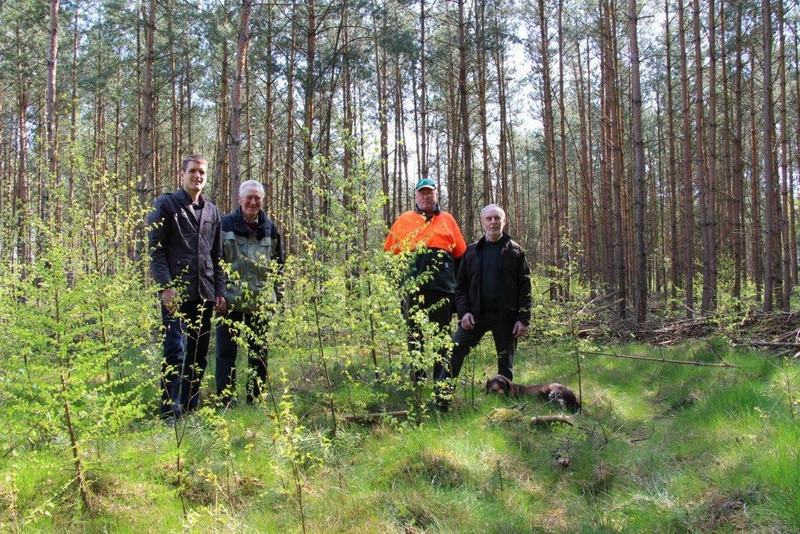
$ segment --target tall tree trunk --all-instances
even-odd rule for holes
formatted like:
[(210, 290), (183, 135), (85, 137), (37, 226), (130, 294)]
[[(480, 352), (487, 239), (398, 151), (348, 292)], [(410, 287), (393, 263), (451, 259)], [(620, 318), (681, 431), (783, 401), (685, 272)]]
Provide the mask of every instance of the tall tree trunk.
[(735, 29), (735, 66), (736, 72), (734, 78), (734, 132), (732, 138), (732, 208), (734, 281), (732, 296), (738, 301), (741, 297), (743, 270), (744, 246), (744, 227), (742, 214), (744, 197), (743, 111), (743, 95), (742, 72), (744, 68), (742, 58), (742, 6), (738, 5), (737, 10)]
[(155, 106), (154, 72), (155, 50), (156, 6), (156, 0), (142, 0), (142, 17), (145, 30), (145, 50), (143, 79), (141, 83), (141, 104), (142, 108), (139, 126), (138, 178), (137, 189), (141, 203), (145, 204), (154, 187), (154, 177), (153, 172), (154, 154), (153, 135), (156, 111)]
[(471, 234), (475, 229), (475, 216), (473, 206), (472, 159), (472, 147), (470, 138), (468, 96), (467, 87), (467, 52), (466, 39), (467, 25), (464, 18), (466, 0), (458, 0), (458, 46), (459, 54), (458, 87), (459, 105), (461, 128), (461, 144), (463, 148), (463, 165), (464, 204), (466, 213), (464, 229), (466, 234)]
[(670, 15), (669, 10), (670, 0), (665, 0), (666, 83), (667, 87), (667, 108), (666, 112), (668, 147), (669, 226), (670, 285), (671, 309), (675, 312), (678, 302), (677, 290), (681, 285), (681, 275), (683, 271), (679, 246), (677, 209), (678, 203), (677, 176), (678, 172), (676, 158), (677, 153), (674, 115), (672, 65), (672, 45), (670, 25)]
[(315, 213), (315, 207), (313, 190), (314, 184), (313, 166), (314, 154), (313, 133), (315, 109), (314, 103), (316, 88), (316, 41), (317, 33), (316, 0), (305, 0), (307, 23), (306, 42), (306, 65), (304, 94), (303, 169), (304, 222), (313, 230), (317, 225), (314, 221)]
[(478, 105), (479, 109), (482, 162), (482, 201), (484, 206), (494, 202), (495, 196), (491, 182), (490, 165), (487, 99), (487, 62), (486, 49), (487, 45), (486, 34), (486, 0), (475, 0), (473, 9), (475, 13), (475, 33), (477, 81), (478, 89)]
[(686, 41), (685, 10), (683, 0), (678, 0), (679, 26), (680, 62), (682, 97), (682, 111), (683, 115), (682, 130), (683, 139), (682, 146), (682, 178), (683, 200), (682, 235), (684, 242), (685, 279), (685, 305), (687, 317), (691, 318), (694, 314), (694, 293), (693, 284), (695, 259), (694, 254), (694, 192), (692, 176), (691, 157), (692, 153), (690, 107), (688, 67)]
[[(716, 43), (716, 25), (715, 0), (709, 0), (708, 9), (709, 22), (708, 26), (709, 84), (709, 118), (707, 126), (703, 121), (703, 130), (707, 130), (707, 136), (699, 137), (698, 147), (707, 139), (708, 150), (702, 151), (705, 161), (703, 168), (707, 167), (704, 190), (705, 216), (703, 225), (704, 241), (703, 313), (707, 314), (716, 309), (717, 301), (717, 256), (716, 237), (717, 217), (716, 194), (717, 154), (717, 89), (716, 72), (717, 66)], [(699, 1), (695, 0), (697, 12), (696, 17), (699, 19)], [(699, 21), (695, 23), (698, 31), (697, 45), (700, 45), (699, 38)], [(698, 65), (698, 79), (699, 81), (701, 67)]]
[[(298, 247), (294, 227), (296, 220), (296, 214), (294, 198), (294, 172), (293, 164), (295, 156), (295, 136), (294, 132), (295, 94), (294, 86), (295, 82), (294, 74), (297, 42), (297, 31), (296, 24), (291, 24), (291, 37), (289, 54), (287, 63), (286, 86), (286, 112), (287, 120), (286, 143), (286, 155), (284, 165), (283, 182), (283, 205), (287, 208), (286, 219), (287, 225), (285, 229), (287, 237), (287, 252), (295, 253)], [(297, 16), (297, 11), (293, 8), (292, 17)]]
[[(549, 46), (549, 32), (547, 22), (547, 13), (544, 0), (539, 0), (537, 12), (540, 33), (539, 38), (539, 44), (541, 57), (542, 81), (543, 122), (545, 153), (545, 166), (548, 188), (547, 192), (548, 220), (548, 253), (546, 257), (547, 263), (557, 271), (561, 266), (561, 230), (560, 225), (562, 220), (560, 200), (560, 182), (556, 174), (556, 167), (554, 114), (552, 100), (552, 83), (550, 69)], [(556, 276), (553, 276), (550, 283), (550, 300), (556, 300), (562, 296), (562, 287), (556, 280)]]
[(642, 101), (639, 58), (637, 21), (638, 17), (636, 0), (629, 0), (629, 17), (632, 96), (632, 118), (634, 158), (635, 243), (637, 263), (634, 302), (636, 323), (642, 324), (646, 320), (647, 310), (647, 259), (645, 243), (645, 213), (646, 199), (644, 157), (644, 145), (642, 129)]
[(565, 245), (564, 240), (568, 243), (572, 243), (569, 210), (569, 195), (570, 187), (567, 154), (566, 102), (564, 57), (565, 53), (564, 44), (563, 11), (564, 5), (564, 0), (558, 0), (558, 66), (559, 70), (558, 83), (559, 131), (559, 152), (560, 156), (558, 168), (558, 174), (561, 178), (558, 189), (560, 211), (559, 230), (559, 262), (565, 277), (563, 285), (561, 299), (570, 300), (571, 274), (569, 266), (570, 258), (570, 245)]
[(780, 174), (781, 178), (780, 191), (780, 217), (779, 221), (782, 249), (782, 290), (781, 307), (783, 311), (788, 312), (790, 308), (790, 301), (792, 285), (790, 239), (788, 215), (789, 205), (789, 175), (788, 168), (790, 157), (788, 143), (788, 131), (786, 80), (786, 48), (784, 30), (784, 15), (783, 0), (777, 0), (777, 4), (779, 51), (778, 65), (779, 73), (779, 98), (780, 106), (779, 113), (781, 126), (780, 131)]
[(421, 127), (420, 132), (420, 154), (419, 158), (420, 172), (420, 177), (424, 179), (428, 179), (429, 171), (428, 144), (428, 117), (427, 74), (426, 29), (426, 0), (420, 0), (420, 73), (421, 77), (420, 84), (420, 102), (419, 106)]
[[(378, 11), (373, 0), (373, 35), (377, 89), (378, 118), (380, 125), (380, 161), (381, 187), (385, 200), (383, 204), (383, 220), (388, 228), (391, 224), (393, 219), (397, 214), (392, 211), (391, 193), (389, 184), (388, 153), (388, 127), (387, 104), (388, 93), (387, 88), (387, 73), (388, 63), (385, 52), (380, 45), (380, 34), (387, 32), (386, 16), (382, 15), (380, 28), (376, 16)], [(423, 118), (423, 125), (426, 119)]]
[[(249, 29), (252, 6), (252, 0), (242, 0), (238, 40), (234, 70), (234, 76), (231, 91), (231, 107), (229, 133), (229, 188), (231, 197), (238, 195), (238, 189), (241, 182), (240, 161), (240, 154), (242, 138), (241, 127), (242, 104), (241, 99), (247, 64), (247, 57), (250, 40), (249, 35)], [(227, 207), (231, 208), (233, 203), (231, 198)]]
[[(56, 82), (59, 36), (58, 14), (59, 10), (59, 0), (51, 0), (50, 8), (49, 41), (45, 114), (46, 116), (46, 138), (48, 169), (48, 175), (42, 188), (43, 221), (46, 223), (48, 219), (48, 211), (50, 203), (48, 197), (51, 184), (57, 189), (59, 181), (58, 174), (58, 140), (56, 106)], [(57, 201), (57, 205), (62, 204)]]
[(765, 200), (765, 212), (764, 223), (766, 234), (765, 238), (764, 311), (770, 313), (773, 309), (773, 300), (780, 287), (780, 273), (779, 269), (780, 243), (779, 222), (777, 217), (779, 192), (774, 163), (774, 111), (772, 99), (772, 27), (771, 4), (770, 0), (762, 0), (763, 52), (763, 141)]
[[(759, 154), (758, 131), (759, 121), (757, 115), (757, 106), (755, 86), (755, 76), (751, 75), (749, 87), (750, 99), (750, 131), (751, 159), (750, 188), (751, 196), (750, 201), (751, 215), (751, 252), (750, 256), (752, 277), (756, 285), (756, 297), (759, 302), (763, 298), (763, 287), (765, 280), (764, 254), (763, 245), (765, 236), (763, 231), (761, 203), (760, 160)], [(755, 61), (755, 50), (751, 50), (750, 59), (750, 73), (755, 72), (756, 66)]]
[(589, 90), (591, 73), (591, 59), (587, 42), (586, 67), (587, 80), (584, 80), (581, 59), (580, 43), (577, 48), (577, 65), (576, 69), (578, 114), (580, 127), (580, 165), (581, 187), (580, 201), (582, 218), (582, 224), (578, 225), (583, 230), (582, 243), (585, 252), (584, 257), (585, 269), (592, 298), (594, 298), (596, 280), (595, 268), (596, 262), (595, 257), (596, 249), (595, 245), (596, 223), (594, 211), (594, 182), (591, 149), (591, 125), (589, 116), (589, 111), (591, 95)]

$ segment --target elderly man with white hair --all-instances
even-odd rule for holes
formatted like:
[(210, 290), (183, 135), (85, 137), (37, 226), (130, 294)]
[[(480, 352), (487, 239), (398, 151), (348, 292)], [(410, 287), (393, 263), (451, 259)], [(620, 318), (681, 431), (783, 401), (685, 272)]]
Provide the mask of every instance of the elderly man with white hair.
[[(485, 333), (491, 331), (497, 352), (498, 373), (512, 381), (514, 358), (518, 339), (527, 333), (531, 315), (531, 291), (530, 270), (524, 251), (520, 245), (503, 232), (506, 222), (506, 215), (503, 209), (495, 204), (489, 204), (481, 212), (481, 222), (485, 235), (467, 247), (457, 278), (455, 301), (459, 324), (453, 337), (454, 347), (450, 361), (436, 378), (437, 382), (457, 377), (468, 352), (480, 342)], [(447, 410), (448, 402), (445, 394), (450, 388), (439, 383), (437, 387), (437, 407)]]
[(248, 350), (249, 374), (247, 384), (247, 403), (251, 403), (260, 396), (262, 387), (266, 379), (268, 349), (265, 339), (267, 307), (278, 300), (281, 292), (277, 275), (284, 262), (284, 257), (280, 233), (263, 209), (264, 191), (262, 184), (254, 180), (248, 180), (240, 184), (237, 209), (221, 218), (223, 260), (231, 267), (226, 290), (228, 313), (222, 319), (216, 329), (216, 389), (219, 400), (227, 406), (235, 404), (237, 348), (241, 345)]

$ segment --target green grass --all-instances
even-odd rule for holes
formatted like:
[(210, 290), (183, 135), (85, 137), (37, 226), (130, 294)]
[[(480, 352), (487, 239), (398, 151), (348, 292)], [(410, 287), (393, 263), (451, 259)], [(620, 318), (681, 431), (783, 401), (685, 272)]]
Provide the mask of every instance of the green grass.
[[(221, 414), (210, 408), (188, 417), (180, 428), (184, 439), (178, 449), (175, 430), (148, 416), (100, 443), (84, 443), (94, 512), (84, 510), (75, 484), (68, 441), (56, 435), (22, 444), (0, 461), (0, 531), (154, 532), (179, 531), (300, 532), (302, 527), (295, 483), (300, 484), (306, 530), (310, 532), (693, 532), (721, 531), (791, 532), (800, 530), (800, 428), (797, 399), (800, 388), (800, 368), (767, 355), (731, 350), (723, 345), (689, 344), (663, 351), (636, 344), (614, 347), (619, 354), (715, 362), (719, 354), (736, 368), (697, 367), (592, 356), (580, 358), (584, 411), (574, 417), (574, 425), (530, 426), (530, 416), (557, 412), (535, 400), (522, 403), (483, 395), (483, 382), (495, 370), (490, 339), (467, 362), (449, 414), (426, 414), (421, 423), (388, 420), (372, 426), (338, 422), (340, 434), (331, 440), (327, 394), (321, 374), (308, 361), (275, 354), (270, 369), (285, 368), (290, 375), (288, 400), (298, 422), (277, 421), (270, 404), (256, 407), (242, 406)], [(357, 363), (335, 369), (335, 405), (341, 413), (408, 406), (410, 396), (396, 384), (375, 385)], [(568, 348), (522, 345), (516, 366), (517, 382), (558, 381), (578, 390), (576, 359)], [(301, 468), (296, 479), (286, 455), (289, 434)], [(796, 406), (791, 411), (789, 386)]]

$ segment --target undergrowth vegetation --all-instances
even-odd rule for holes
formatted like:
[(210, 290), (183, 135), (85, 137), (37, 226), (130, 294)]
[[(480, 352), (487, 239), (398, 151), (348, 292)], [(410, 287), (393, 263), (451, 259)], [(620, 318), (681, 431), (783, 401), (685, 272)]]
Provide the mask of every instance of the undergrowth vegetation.
[[(580, 394), (584, 409), (563, 424), (533, 425), (532, 417), (560, 413), (536, 398), (511, 400), (484, 394), (484, 383), (495, 371), (494, 347), (488, 336), (470, 356), (457, 383), (450, 413), (429, 412), (432, 383), (408, 380), (414, 366), (430, 369), (438, 347), (450, 340), (438, 339), (409, 354), (399, 304), (406, 258), (386, 256), (375, 242), (378, 199), (353, 203), (288, 260), (284, 272), (286, 295), (278, 307), (261, 310), (271, 317), (266, 335), (270, 353), (265, 397), (253, 406), (224, 407), (214, 401), (213, 357), (203, 385), (204, 407), (171, 427), (158, 419), (159, 322), (156, 295), (146, 280), (142, 250), (129, 238), (137, 231), (107, 203), (99, 185), (92, 202), (74, 207), (73, 219), (90, 221), (82, 230), (55, 234), (43, 223), (36, 255), (24, 268), (17, 261), (0, 264), (0, 354), (0, 424), (4, 430), (0, 452), (0, 531), (177, 531), (313, 532), (750, 531), (790, 532), (800, 530), (799, 374), (796, 362), (734, 348), (721, 337), (661, 348), (632, 343), (605, 345), (581, 332), (581, 324), (600, 322), (584, 288), (572, 280), (569, 300), (554, 303), (547, 295), (552, 281), (536, 277), (532, 332), (521, 344), (515, 371), (518, 383), (561, 382)], [(236, 396), (244, 399), (244, 379)]]

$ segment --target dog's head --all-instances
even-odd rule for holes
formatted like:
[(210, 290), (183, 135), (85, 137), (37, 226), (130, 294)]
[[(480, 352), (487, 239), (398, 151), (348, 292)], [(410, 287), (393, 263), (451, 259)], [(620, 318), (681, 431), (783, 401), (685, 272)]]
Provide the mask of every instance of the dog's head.
[(487, 380), (486, 385), (486, 394), (490, 393), (503, 394), (508, 395), (511, 387), (511, 383), (509, 379), (502, 375), (495, 375)]

